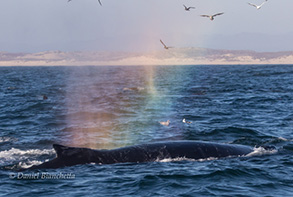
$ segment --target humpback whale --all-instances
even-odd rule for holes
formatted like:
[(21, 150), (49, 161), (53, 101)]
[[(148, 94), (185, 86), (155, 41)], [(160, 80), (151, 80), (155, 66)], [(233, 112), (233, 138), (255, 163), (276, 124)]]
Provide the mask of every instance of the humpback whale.
[(55, 144), (52, 145), (56, 152), (57, 157), (47, 162), (45, 162), (39, 165), (35, 165), (29, 168), (30, 170), (48, 168), (57, 168), (82, 164), (87, 164), (91, 163), (104, 164), (125, 163), (128, 162), (137, 163), (157, 161), (165, 159), (173, 159), (177, 158), (192, 159), (196, 160), (210, 158), (220, 158), (232, 156), (243, 156), (253, 152), (253, 148), (245, 145), (228, 144), (199, 141), (170, 141), (166, 142), (161, 142), (137, 145), (130, 146), (109, 150), (96, 150), (87, 148), (71, 147)]

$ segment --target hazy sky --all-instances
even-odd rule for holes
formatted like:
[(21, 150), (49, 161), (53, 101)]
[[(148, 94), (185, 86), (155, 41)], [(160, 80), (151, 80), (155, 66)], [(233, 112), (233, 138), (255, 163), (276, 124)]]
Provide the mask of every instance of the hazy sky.
[[(246, 3), (262, 4), (263, 0), (102, 0), (103, 6), (101, 7), (96, 0), (73, 0), (69, 3), (65, 0), (0, 0), (0, 51), (17, 52), (37, 52), (50, 50), (75, 51), (148, 51), (163, 49), (158, 39), (163, 40), (167, 45), (177, 47), (200, 47), (220, 49), (238, 49), (262, 51), (274, 51), (293, 50), (293, 0), (269, 0), (259, 11)], [(201, 14), (213, 14), (224, 11), (225, 15), (217, 16), (213, 22), (206, 18), (200, 17)], [(182, 5), (197, 7), (187, 13)]]

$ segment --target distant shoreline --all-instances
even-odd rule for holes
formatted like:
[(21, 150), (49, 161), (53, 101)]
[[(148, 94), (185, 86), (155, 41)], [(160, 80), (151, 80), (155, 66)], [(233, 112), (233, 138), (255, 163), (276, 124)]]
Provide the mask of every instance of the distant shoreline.
[(288, 66), (293, 66), (293, 63), (279, 64), (268, 64), (262, 63), (264, 64), (182, 64), (158, 65), (136, 65), (0, 65), (0, 68), (9, 67), (138, 67), (155, 66), (153, 67), (160, 66), (226, 66), (224, 65), (231, 66), (247, 66), (260, 65), (258, 66), (264, 65), (268, 65), (275, 66), (273, 65)]
[(116, 52), (73, 52), (51, 51), (36, 53), (16, 53), (0, 52), (0, 66), (78, 66), (133, 66), (180, 65), (262, 65), (267, 64), (276, 65), (288, 65), (293, 64), (293, 51), (275, 52), (260, 52), (240, 50), (221, 50), (198, 48), (177, 48), (173, 49), (144, 53)]

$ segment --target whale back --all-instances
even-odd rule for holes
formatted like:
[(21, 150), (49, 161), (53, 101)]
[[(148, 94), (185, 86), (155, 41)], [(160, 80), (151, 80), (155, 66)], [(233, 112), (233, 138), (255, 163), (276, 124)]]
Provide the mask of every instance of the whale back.
[(246, 155), (252, 152), (253, 150), (251, 147), (242, 145), (226, 144), (215, 143), (196, 141), (175, 141), (173, 142), (164, 142), (144, 144), (131, 146), (110, 150), (109, 151), (99, 155), (100, 162), (108, 164), (113, 163), (133, 162), (138, 163), (143, 162), (158, 161), (164, 159), (184, 158), (189, 159), (194, 159), (219, 158), (231, 156), (241, 156)]
[(78, 148), (65, 146), (57, 144), (53, 144), (53, 147), (57, 155), (57, 158), (71, 157), (78, 154), (82, 153), (87, 148)]
[(37, 166), (33, 166), (29, 169), (56, 168), (81, 164), (95, 163), (102, 164), (107, 164), (131, 162), (138, 163), (145, 162), (158, 161), (164, 159), (184, 158), (189, 159), (194, 159), (219, 158), (231, 156), (241, 156), (249, 154), (254, 150), (251, 147), (242, 145), (226, 144), (206, 142), (196, 141), (175, 141), (171, 142), (165, 142), (153, 143), (130, 146), (109, 150), (95, 150), (87, 148), (71, 147), (56, 144), (52, 145), (57, 155), (56, 158)]
[[(152, 144), (148, 145), (148, 151), (155, 153), (156, 151), (158, 154), (158, 159), (172, 158), (176, 158), (181, 157), (193, 159), (218, 158), (226, 157), (231, 156), (242, 156), (247, 154), (253, 151), (252, 147), (240, 145), (226, 144), (215, 143), (196, 141), (174, 141), (176, 142), (164, 143)], [(158, 148), (154, 148), (155, 145)]]

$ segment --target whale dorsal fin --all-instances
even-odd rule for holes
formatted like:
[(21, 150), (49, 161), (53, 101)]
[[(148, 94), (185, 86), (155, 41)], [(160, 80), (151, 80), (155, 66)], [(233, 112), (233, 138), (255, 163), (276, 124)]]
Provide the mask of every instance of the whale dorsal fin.
[(57, 144), (53, 144), (53, 147), (56, 152), (57, 156), (58, 157), (62, 157), (63, 156), (65, 151), (69, 149), (69, 147)]
[(57, 158), (64, 157), (70, 157), (72, 156), (80, 153), (84, 151), (82, 150), (85, 150), (85, 148), (82, 148), (70, 147), (57, 144), (53, 144), (53, 147), (56, 152), (57, 156)]

